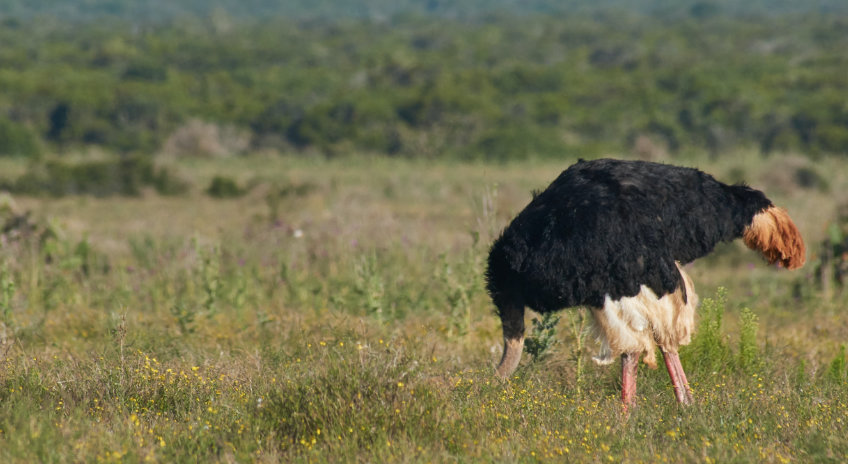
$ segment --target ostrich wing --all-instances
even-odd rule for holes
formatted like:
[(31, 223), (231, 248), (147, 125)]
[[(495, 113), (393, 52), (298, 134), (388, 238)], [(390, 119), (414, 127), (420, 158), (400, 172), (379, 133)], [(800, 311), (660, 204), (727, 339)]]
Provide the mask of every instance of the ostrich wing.
[(654, 163), (605, 159), (578, 163), (565, 170), (545, 191), (538, 194), (504, 231), (493, 246), (489, 261), (489, 290), (494, 294), (507, 290), (521, 294), (525, 304), (539, 311), (549, 311), (576, 305), (602, 306), (605, 295), (615, 300), (638, 294), (641, 285), (648, 285), (658, 296), (672, 292), (682, 284), (674, 261), (687, 263), (709, 253), (718, 242), (732, 240), (740, 236), (756, 214), (772, 204), (763, 193), (743, 185), (727, 185), (698, 170)]

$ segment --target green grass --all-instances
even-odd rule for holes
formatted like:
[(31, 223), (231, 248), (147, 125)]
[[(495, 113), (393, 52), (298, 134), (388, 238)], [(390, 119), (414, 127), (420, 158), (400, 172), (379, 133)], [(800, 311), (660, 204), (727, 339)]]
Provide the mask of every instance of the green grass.
[[(844, 298), (824, 299), (813, 284), (810, 267), (794, 273), (769, 268), (740, 244), (729, 245), (689, 269), (702, 298), (698, 333), (681, 355), (697, 399), (691, 408), (678, 407), (665, 371), (640, 368), (637, 406), (625, 417), (619, 404), (619, 367), (597, 367), (587, 359), (594, 346), (571, 313), (565, 313), (544, 358), (534, 363), (528, 355), (513, 378), (500, 382), (492, 373), (501, 351), (500, 325), (483, 288), (483, 262), (493, 235), (528, 201), (531, 189), (542, 188), (571, 161), (501, 165), (415, 162), (365, 159), (333, 161), (249, 158), (171, 165), (195, 187), (187, 196), (165, 197), (147, 191), (140, 198), (14, 198), (14, 209), (32, 211), (30, 236), (8, 236), (0, 250), (5, 266), (0, 281), (4, 294), (0, 338), (0, 462), (330, 462), (349, 461), (436, 462), (568, 460), (594, 462), (842, 462), (848, 459), (848, 376), (843, 348), (848, 332)], [(761, 183), (786, 160), (740, 155), (735, 165), (697, 164), (720, 177), (739, 171), (790, 211), (807, 237), (812, 262), (838, 204), (829, 193)], [(202, 191), (221, 172), (250, 188), (242, 198), (212, 199)], [(834, 191), (845, 190), (843, 161), (825, 158), (818, 166)]]

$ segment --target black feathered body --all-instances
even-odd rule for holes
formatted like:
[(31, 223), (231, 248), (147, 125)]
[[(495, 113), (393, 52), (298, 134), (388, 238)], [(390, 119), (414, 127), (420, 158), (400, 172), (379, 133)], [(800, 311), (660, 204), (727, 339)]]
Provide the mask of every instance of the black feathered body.
[(592, 161), (581, 161), (565, 170), (547, 189), (536, 195), (526, 208), (514, 219), (492, 246), (489, 257), (487, 275), (489, 293), (498, 307), (528, 306), (541, 313), (581, 305), (602, 307), (606, 297), (616, 300), (637, 295), (642, 285), (649, 287), (659, 297), (684, 287), (675, 262), (687, 263), (707, 254), (720, 242), (739, 238), (756, 214), (773, 205), (762, 192), (743, 185), (727, 185), (696, 169), (646, 162), (603, 159)]

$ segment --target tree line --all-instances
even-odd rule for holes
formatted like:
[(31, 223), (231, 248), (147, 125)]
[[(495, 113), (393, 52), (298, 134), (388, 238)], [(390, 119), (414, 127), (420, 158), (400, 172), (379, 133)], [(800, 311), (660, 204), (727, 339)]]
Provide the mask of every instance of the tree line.
[(848, 153), (848, 16), (840, 12), (805, 11), (751, 15), (729, 15), (706, 3), (697, 3), (672, 19), (615, 9), (567, 13), (486, 14), (472, 20), (445, 15), (399, 14), (389, 20), (357, 17), (327, 19), (243, 18), (217, 9), (206, 15), (185, 15), (158, 22), (139, 22), (124, 18), (78, 23), (25, 15), (0, 18), (0, 155), (27, 156), (97, 147), (116, 153), (150, 154), (158, 152), (191, 121), (201, 120), (245, 139), (239, 151), (264, 150), (342, 155), (359, 151), (394, 156), (505, 159), (575, 152), (588, 155), (649, 147), (670, 152), (696, 150), (720, 154), (733, 148), (750, 147), (769, 152)]

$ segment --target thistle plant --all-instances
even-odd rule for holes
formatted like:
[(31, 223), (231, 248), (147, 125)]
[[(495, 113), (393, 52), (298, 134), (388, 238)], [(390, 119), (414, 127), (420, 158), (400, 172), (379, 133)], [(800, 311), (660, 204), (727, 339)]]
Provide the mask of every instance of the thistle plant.
[(691, 350), (686, 351), (694, 353), (692, 361), (707, 364), (708, 369), (716, 369), (729, 359), (730, 351), (726, 344), (722, 333), (723, 317), (725, 311), (727, 291), (722, 287), (718, 287), (715, 298), (704, 298), (699, 311), (701, 319), (691, 345)]
[(586, 309), (582, 307), (571, 313), (571, 330), (575, 340), (575, 345), (572, 351), (572, 357), (576, 364), (575, 383), (578, 394), (581, 392), (584, 379), (584, 358), (585, 340), (587, 333), (587, 324)]
[(533, 357), (534, 362), (541, 361), (550, 355), (553, 351), (554, 346), (557, 344), (556, 333), (556, 326), (560, 319), (560, 316), (554, 313), (544, 313), (540, 319), (535, 317), (532, 320), (532, 327), (531, 332), (525, 341), (524, 350)]
[(357, 264), (355, 269), (357, 278), (356, 283), (355, 290), (362, 298), (367, 313), (375, 317), (381, 324), (384, 320), (384, 304), (385, 286), (382, 276), (378, 273), (375, 254), (371, 253), (362, 257)]
[(199, 246), (195, 240), (195, 248), (199, 261), (197, 270), (199, 275), (204, 293), (204, 299), (202, 305), (208, 318), (212, 316), (216, 313), (216, 304), (220, 287), (220, 274), (219, 270), (220, 252), (217, 246), (212, 247), (210, 251), (205, 251)]
[(846, 370), (846, 366), (848, 366), (848, 362), (846, 362), (846, 345), (840, 345), (840, 350), (836, 357), (833, 359), (828, 367), (827, 373), (827, 377), (838, 383), (842, 382), (848, 375), (848, 370)]
[(441, 255), (442, 265), (438, 276), (445, 287), (445, 293), (450, 313), (451, 326), (450, 335), (456, 335), (463, 336), (467, 334), (471, 325), (471, 302), (473, 282), (469, 283), (468, 278), (477, 279), (476, 275), (468, 270), (462, 268), (473, 267), (461, 265), (459, 270), (447, 260), (446, 255)]
[(740, 330), (739, 349), (739, 366), (746, 371), (751, 371), (759, 366), (760, 362), (758, 348), (756, 342), (756, 338), (758, 327), (757, 316), (748, 308), (746, 307), (741, 310), (740, 317), (740, 322), (741, 326)]
[(196, 314), (194, 310), (182, 302), (176, 302), (170, 309), (171, 313), (176, 319), (182, 335), (187, 335), (195, 331), (194, 323)]

